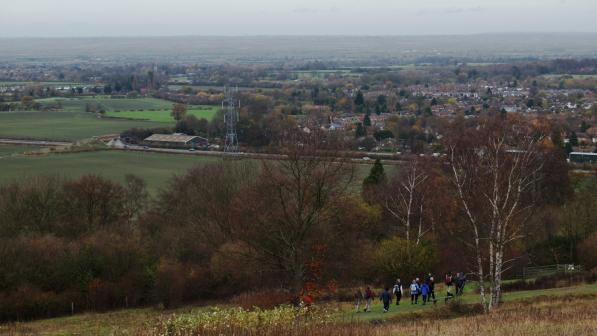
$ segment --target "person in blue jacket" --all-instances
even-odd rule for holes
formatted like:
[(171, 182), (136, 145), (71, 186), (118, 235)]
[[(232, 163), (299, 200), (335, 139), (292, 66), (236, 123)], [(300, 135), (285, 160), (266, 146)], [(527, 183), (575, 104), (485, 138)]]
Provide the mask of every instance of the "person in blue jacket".
[(425, 305), (428, 299), (429, 293), (430, 293), (430, 289), (428, 283), (426, 283), (426, 282), (422, 284), (421, 289), (421, 294), (423, 302), (423, 305)]

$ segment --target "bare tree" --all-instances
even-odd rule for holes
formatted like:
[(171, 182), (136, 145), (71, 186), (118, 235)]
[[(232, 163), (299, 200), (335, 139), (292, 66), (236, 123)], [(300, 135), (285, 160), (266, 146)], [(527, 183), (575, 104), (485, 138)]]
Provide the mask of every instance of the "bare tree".
[(417, 224), (416, 237), (416, 245), (418, 245), (423, 236), (428, 230), (423, 228), (423, 213), (425, 209), (425, 204), (424, 185), (429, 177), (425, 171), (420, 167), (419, 161), (413, 161), (409, 166), (404, 174), (400, 175), (391, 182), (385, 196), (384, 206), (388, 213), (404, 227), (405, 233), (405, 238), (408, 245), (411, 241), (411, 231), (413, 226)]
[[(456, 134), (448, 144), (451, 179), (470, 234), (467, 244), (475, 250), (476, 268), (480, 289), (480, 299), (486, 312), (500, 304), (502, 275), (510, 260), (503, 260), (506, 247), (514, 241), (523, 237), (523, 226), (533, 204), (529, 194), (531, 186), (536, 182), (539, 171), (542, 167), (538, 145), (540, 138), (530, 126), (523, 123), (514, 124), (506, 120), (495, 119), (482, 122), (477, 128), (466, 130), (466, 134)], [(484, 283), (487, 277), (490, 283), (488, 291)]]
[(338, 240), (343, 231), (341, 225), (337, 220), (348, 195), (347, 191), (352, 180), (353, 166), (339, 156), (339, 152), (331, 150), (320, 137), (315, 134), (308, 135), (304, 134), (294, 138), (294, 144), (289, 145), (286, 153), (288, 158), (281, 161), (263, 161), (261, 174), (255, 186), (243, 194), (239, 199), (238, 209), (239, 217), (236, 237), (250, 247), (263, 265), (281, 273), (287, 279), (289, 286), (296, 295), (300, 292), (308, 275), (308, 263), (313, 262), (322, 246), (328, 248)]

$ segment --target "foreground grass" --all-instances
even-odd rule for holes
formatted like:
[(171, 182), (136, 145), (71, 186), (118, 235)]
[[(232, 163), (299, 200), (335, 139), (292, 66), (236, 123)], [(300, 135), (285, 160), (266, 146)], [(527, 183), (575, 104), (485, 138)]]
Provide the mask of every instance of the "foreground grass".
[[(410, 297), (405, 297), (399, 306), (392, 304), (388, 313), (383, 313), (383, 307), (378, 300), (375, 301), (372, 311), (367, 313), (362, 312), (356, 313), (352, 304), (344, 303), (340, 305), (340, 311), (337, 316), (338, 321), (375, 321), (393, 318), (405, 313), (423, 313), (445, 308), (444, 299), (445, 292), (440, 285), (436, 294), (438, 300), (436, 305), (429, 303), (426, 305), (421, 305), (421, 299), (418, 305), (411, 305), (410, 301)], [(508, 292), (503, 294), (503, 301), (507, 303), (512, 302), (529, 299), (552, 298), (563, 298), (571, 296), (580, 296), (597, 295), (597, 284), (591, 284), (579, 286), (538, 290)], [(469, 285), (463, 296), (459, 297), (460, 302), (464, 304), (475, 304), (479, 302), (479, 297), (475, 290), (475, 286)]]
[[(226, 333), (214, 331), (213, 335), (232, 334), (228, 332), (233, 330), (235, 335), (330, 335), (423, 335), (427, 336), (442, 335), (504, 335), (515, 336), (538, 335), (571, 335), (580, 336), (597, 334), (597, 285), (581, 285), (577, 286), (555, 289), (506, 293), (505, 302), (500, 308), (488, 315), (466, 315), (460, 317), (444, 304), (439, 304), (434, 307), (415, 306), (369, 319), (348, 319), (322, 325), (285, 328), (279, 325), (276, 329), (261, 330), (257, 333), (247, 333), (246, 331), (229, 329)], [(168, 311), (145, 308), (133, 309), (101, 314), (87, 314), (0, 326), (0, 334), (11, 335), (159, 335), (163, 331), (155, 326), (172, 314), (191, 316), (205, 312), (205, 308), (185, 308)], [(464, 296), (465, 301), (474, 299), (469, 293)], [(333, 310), (337, 309), (336, 304), (329, 304), (328, 309)], [(376, 302), (375, 311), (382, 308)], [(375, 312), (366, 316), (376, 317)], [(201, 335), (212, 335), (212, 333), (201, 333)], [(199, 335), (199, 333), (191, 333), (188, 335)], [(372, 319), (377, 323), (368, 323)], [(341, 310), (346, 308), (343, 304)]]

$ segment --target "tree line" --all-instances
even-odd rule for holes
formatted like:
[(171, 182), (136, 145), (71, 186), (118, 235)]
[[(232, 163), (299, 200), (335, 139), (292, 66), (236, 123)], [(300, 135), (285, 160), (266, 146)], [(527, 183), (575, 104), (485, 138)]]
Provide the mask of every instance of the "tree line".
[(87, 310), (102, 310), (160, 303), (167, 308), (198, 300), (227, 298), (244, 292), (282, 288), (297, 299), (307, 293), (312, 296), (361, 283), (390, 285), (397, 276), (407, 279), (432, 270), (436, 273), (463, 268), (476, 279), (485, 279), (479, 298), (488, 312), (500, 303), (502, 279), (529, 263), (581, 263), (588, 268), (595, 267), (595, 191), (596, 177), (570, 180), (564, 156), (537, 125), (500, 118), (488, 118), (454, 125), (443, 141), (448, 155), (443, 159), (420, 158), (393, 170), (377, 161), (363, 181), (363, 168), (342, 157), (337, 140), (319, 132), (289, 134), (284, 147), (285, 161), (227, 161), (194, 167), (184, 175), (173, 177), (159, 193), (151, 198), (142, 179), (128, 175), (122, 184), (93, 175), (72, 179), (41, 177), (0, 186), (0, 320), (10, 320), (52, 316)]

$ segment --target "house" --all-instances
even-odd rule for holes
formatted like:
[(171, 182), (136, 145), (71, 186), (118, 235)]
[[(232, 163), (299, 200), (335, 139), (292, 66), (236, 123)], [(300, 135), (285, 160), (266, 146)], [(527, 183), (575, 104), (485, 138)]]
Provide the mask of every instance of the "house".
[(161, 147), (184, 147), (189, 148), (204, 147), (209, 145), (208, 139), (198, 136), (193, 136), (177, 133), (173, 134), (154, 134), (146, 138), (143, 142), (148, 145), (156, 146)]
[(504, 110), (508, 113), (517, 113), (519, 110), (517, 106), (503, 106), (503, 110)]

